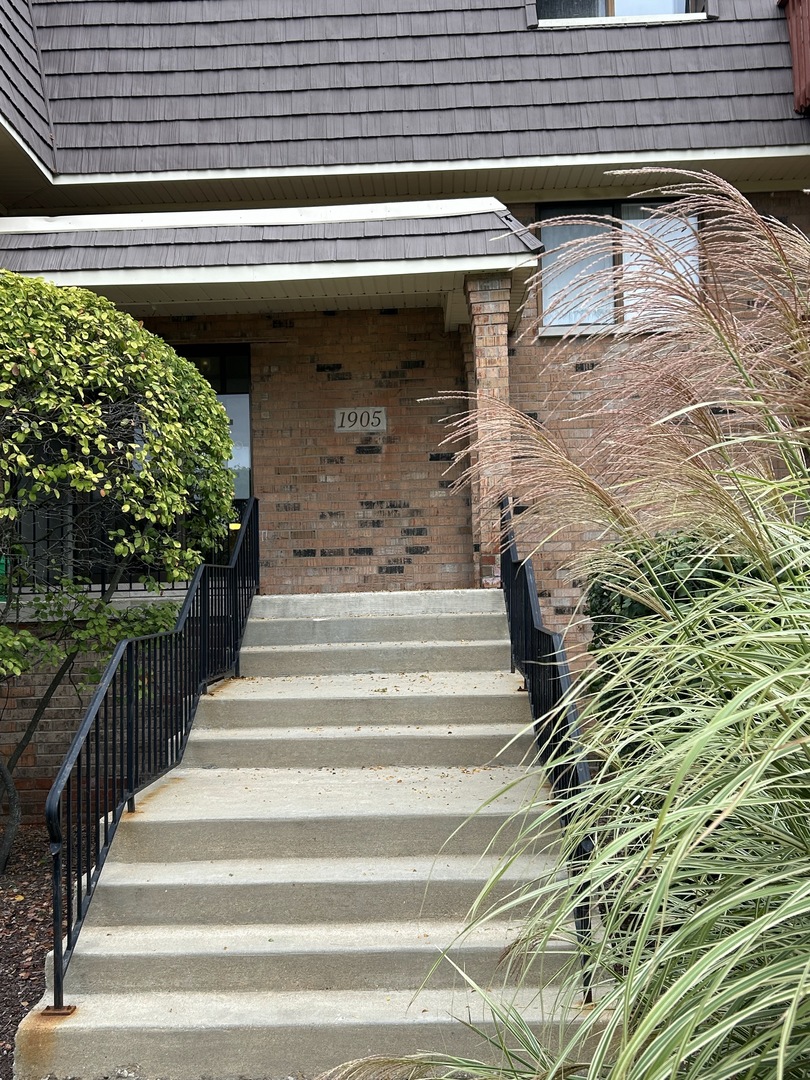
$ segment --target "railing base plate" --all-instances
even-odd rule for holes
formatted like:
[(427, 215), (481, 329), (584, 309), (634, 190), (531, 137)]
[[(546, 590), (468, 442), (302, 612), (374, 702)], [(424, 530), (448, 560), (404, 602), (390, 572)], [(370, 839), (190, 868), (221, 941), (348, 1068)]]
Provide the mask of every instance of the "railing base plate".
[(43, 1015), (57, 1017), (69, 1015), (76, 1011), (76, 1005), (69, 1005), (57, 1006), (49, 1005), (43, 1010)]

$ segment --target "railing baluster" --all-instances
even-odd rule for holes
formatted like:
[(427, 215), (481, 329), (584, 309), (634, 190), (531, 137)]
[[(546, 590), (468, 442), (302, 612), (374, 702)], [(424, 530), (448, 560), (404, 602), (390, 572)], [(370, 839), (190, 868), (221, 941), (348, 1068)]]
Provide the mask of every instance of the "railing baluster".
[(125, 672), (126, 676), (125, 721), (127, 757), (126, 755), (126, 775), (125, 790), (127, 798), (127, 808), (129, 812), (134, 812), (135, 761), (135, 698), (134, 675), (134, 642), (128, 642), (126, 648)]
[(64, 994), (63, 990), (64, 976), (62, 924), (63, 919), (62, 900), (62, 887), (63, 873), (61, 836), (60, 841), (52, 842), (50, 846), (52, 861), (52, 899), (54, 931), (53, 936), (53, 955), (54, 1007), (58, 1009), (62, 1008), (64, 1004)]
[(77, 886), (76, 895), (76, 917), (80, 916), (82, 905), (83, 881), (84, 874), (83, 853), (83, 808), (84, 768), (83, 755), (79, 754), (76, 765), (76, 810), (75, 823), (76, 837), (75, 841), (76, 853)]
[(119, 668), (112, 679), (112, 695), (105, 695), (105, 701), (109, 697), (112, 714), (112, 745), (113, 781), (112, 790), (116, 804), (120, 801), (124, 770), (124, 750), (123, 746), (124, 740), (120, 733), (120, 717), (119, 713), (120, 693), (114, 689), (121, 684), (121, 672)]
[(72, 886), (74, 863), (73, 845), (74, 841), (73, 807), (74, 791), (74, 783), (68, 783), (65, 788), (65, 822), (67, 841), (66, 883), (66, 909), (67, 925), (69, 932), (74, 923), (73, 891)]
[(101, 773), (100, 751), (101, 747), (100, 730), (100, 718), (97, 714), (94, 724), (94, 750), (93, 773), (94, 780), (92, 793), (92, 847), (93, 865), (96, 865), (101, 847), (100, 831), (101, 827), (101, 793), (100, 789)]
[(112, 781), (110, 767), (115, 761), (115, 751), (110, 749), (109, 699), (105, 694), (103, 706), (104, 728), (104, 789), (103, 812), (104, 825), (103, 829), (104, 847), (109, 843), (109, 818), (111, 787)]
[(159, 748), (157, 724), (157, 697), (156, 693), (159, 674), (156, 661), (155, 640), (145, 642), (145, 682), (146, 686), (145, 699), (146, 712), (145, 721), (148, 738), (149, 751), (148, 758), (148, 772), (153, 775), (159, 773), (160, 769), (159, 760)]
[(173, 651), (171, 641), (166, 641), (159, 651), (160, 665), (160, 672), (158, 702), (158, 712), (161, 734), (161, 751), (159, 759), (161, 773), (165, 772), (173, 766), (174, 760), (172, 736), (175, 705), (171, 692), (171, 681), (170, 674)]
[[(255, 499), (240, 501), (241, 527), (227, 565), (200, 567), (190, 585), (173, 631), (123, 642), (117, 646), (45, 803), (53, 874), (54, 1007), (64, 1007), (64, 978), (93, 892), (124, 809), (133, 811), (135, 794), (180, 761), (199, 698), (209, 681), (234, 671), (252, 597), (258, 586), (258, 509)], [(63, 919), (67, 936), (63, 942)]]

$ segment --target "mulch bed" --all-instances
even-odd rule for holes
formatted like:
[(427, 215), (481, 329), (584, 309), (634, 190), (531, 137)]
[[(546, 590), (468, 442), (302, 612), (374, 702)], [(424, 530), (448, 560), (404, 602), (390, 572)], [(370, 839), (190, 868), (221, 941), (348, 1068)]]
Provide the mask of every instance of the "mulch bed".
[(7, 873), (0, 877), (0, 1080), (12, 1080), (14, 1036), (19, 1022), (44, 993), (44, 961), (51, 944), (51, 867), (46, 834), (43, 826), (29, 826), (21, 828), (12, 852)]

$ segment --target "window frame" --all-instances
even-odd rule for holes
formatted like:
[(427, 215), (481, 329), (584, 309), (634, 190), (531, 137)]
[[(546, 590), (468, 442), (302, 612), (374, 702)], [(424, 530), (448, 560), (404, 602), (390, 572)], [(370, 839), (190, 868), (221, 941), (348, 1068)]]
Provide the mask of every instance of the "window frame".
[(702, 4), (702, 10), (698, 11), (673, 14), (622, 16), (611, 15), (576, 18), (541, 18), (538, 9), (538, 0), (526, 0), (527, 28), (532, 29), (569, 30), (578, 28), (641, 25), (704, 23), (719, 18), (718, 0), (689, 0)]
[[(535, 217), (538, 227), (537, 234), (542, 240), (544, 220), (580, 214), (591, 216), (607, 216), (618, 222), (625, 222), (624, 211), (627, 207), (638, 210), (659, 208), (674, 203), (672, 199), (639, 199), (626, 197), (594, 200), (539, 203), (535, 207)], [(576, 328), (577, 334), (602, 333), (618, 328), (629, 321), (624, 315), (626, 304), (624, 294), (618, 283), (612, 297), (611, 307), (613, 318), (609, 321), (578, 321), (545, 323), (544, 318), (545, 304), (542, 293), (542, 287), (538, 287), (537, 332), (539, 336), (562, 336)], [(622, 229), (614, 225), (615, 237), (612, 247), (612, 267), (617, 271), (623, 264), (623, 250), (621, 240)], [(557, 245), (545, 244), (545, 248), (553, 250)], [(543, 266), (543, 257), (541, 253), (539, 266)], [(699, 222), (695, 222), (695, 227), (699, 227)]]

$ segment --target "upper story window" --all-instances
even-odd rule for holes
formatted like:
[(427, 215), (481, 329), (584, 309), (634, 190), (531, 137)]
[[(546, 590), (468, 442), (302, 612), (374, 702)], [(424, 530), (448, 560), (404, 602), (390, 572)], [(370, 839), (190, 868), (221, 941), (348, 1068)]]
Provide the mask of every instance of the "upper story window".
[(542, 282), (538, 299), (543, 327), (605, 326), (632, 319), (641, 304), (648, 306), (657, 296), (696, 286), (699, 280), (697, 220), (667, 213), (667, 203), (630, 201), (539, 206), (540, 234), (546, 253), (542, 259)]
[(602, 21), (608, 19), (637, 20), (707, 15), (707, 0), (537, 0), (537, 19), (544, 22), (549, 20), (567, 22), (584, 19)]

